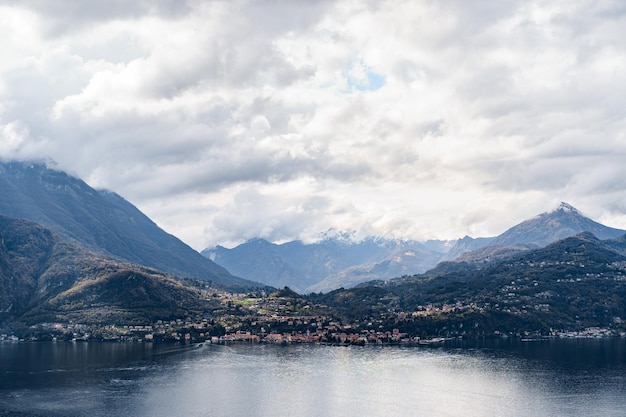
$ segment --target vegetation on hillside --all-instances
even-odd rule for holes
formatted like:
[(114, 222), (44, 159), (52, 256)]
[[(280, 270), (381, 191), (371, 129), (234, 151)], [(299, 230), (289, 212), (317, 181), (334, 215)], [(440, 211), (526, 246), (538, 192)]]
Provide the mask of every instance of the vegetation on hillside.
[(526, 331), (542, 334), (557, 330), (576, 330), (592, 327), (623, 329), (626, 318), (626, 258), (588, 233), (565, 239), (541, 249), (524, 252), (505, 260), (486, 265), (459, 263), (457, 269), (450, 263), (428, 274), (406, 277), (386, 282), (375, 282), (352, 289), (342, 289), (326, 294), (312, 295), (313, 300), (329, 305), (338, 314), (347, 320), (362, 321), (377, 317), (391, 317), (398, 327), (415, 332), (455, 335)]

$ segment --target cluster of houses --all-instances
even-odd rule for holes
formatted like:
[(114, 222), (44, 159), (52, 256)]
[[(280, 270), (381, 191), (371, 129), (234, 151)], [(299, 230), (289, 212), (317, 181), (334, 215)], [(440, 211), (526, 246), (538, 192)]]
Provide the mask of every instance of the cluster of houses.
[(419, 342), (419, 339), (412, 339), (408, 337), (406, 333), (400, 333), (398, 329), (391, 331), (384, 331), (364, 330), (360, 332), (349, 332), (340, 330), (331, 332), (322, 329), (312, 332), (308, 330), (305, 332), (297, 331), (280, 333), (258, 334), (254, 334), (249, 331), (237, 331), (233, 333), (229, 333), (221, 337), (214, 337), (210, 340), (214, 343), (237, 342), (255, 342), (280, 344), (299, 343), (349, 344), (354, 345), (377, 344), (389, 344)]

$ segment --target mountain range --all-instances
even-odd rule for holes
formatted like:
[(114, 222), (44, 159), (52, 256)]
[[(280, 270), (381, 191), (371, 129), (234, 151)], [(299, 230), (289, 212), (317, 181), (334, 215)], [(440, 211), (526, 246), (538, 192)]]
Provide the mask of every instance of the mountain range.
[(317, 243), (307, 244), (300, 241), (294, 241), (282, 244), (274, 244), (262, 239), (253, 239), (232, 249), (228, 249), (220, 246), (202, 251), (203, 255), (223, 266), (236, 275), (259, 281), (278, 288), (286, 286), (298, 292), (305, 293), (355, 284), (377, 278), (391, 278), (409, 273), (422, 272), (434, 266), (443, 254), (438, 246), (420, 242), (374, 238), (369, 238), (356, 242), (343, 238), (326, 238)]
[(625, 235), (626, 231), (605, 226), (590, 219), (567, 203), (561, 203), (559, 207), (518, 224), (495, 237), (476, 238), (466, 237), (453, 241), (433, 241), (423, 242), (377, 238), (369, 238), (359, 241), (342, 238), (327, 238), (317, 243), (307, 244), (297, 241), (276, 245), (262, 239), (253, 239), (229, 250), (221, 246), (205, 249), (202, 254), (239, 276), (277, 287), (287, 286), (301, 293), (326, 292), (342, 287), (347, 288), (376, 279), (389, 279), (402, 276), (424, 273), (444, 261), (479, 259), (483, 261), (500, 258), (508, 254), (543, 247), (560, 239), (588, 231), (600, 239), (612, 239)]

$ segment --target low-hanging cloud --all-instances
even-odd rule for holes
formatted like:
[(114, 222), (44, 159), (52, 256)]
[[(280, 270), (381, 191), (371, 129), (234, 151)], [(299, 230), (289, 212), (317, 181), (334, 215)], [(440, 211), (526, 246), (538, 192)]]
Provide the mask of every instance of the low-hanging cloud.
[(0, 3), (0, 32), (5, 44), (0, 52), (0, 158), (54, 159), (60, 167), (80, 176), (95, 186), (114, 189), (151, 215), (159, 224), (197, 248), (227, 242), (232, 244), (257, 236), (274, 240), (311, 239), (329, 228), (353, 230), (357, 233), (416, 238), (454, 238), (469, 234), (494, 234), (565, 199), (596, 218), (626, 228), (624, 185), (626, 82), (626, 7), (618, 3), (508, 1), (496, 2), (358, 1), (354, 2), (170, 1), (107, 2), (83, 1), (25, 1)]

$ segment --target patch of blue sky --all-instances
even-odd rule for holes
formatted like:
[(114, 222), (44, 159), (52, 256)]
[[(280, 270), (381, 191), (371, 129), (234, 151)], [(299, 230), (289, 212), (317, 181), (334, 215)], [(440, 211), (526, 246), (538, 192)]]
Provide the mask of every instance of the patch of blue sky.
[(386, 81), (384, 75), (378, 74), (371, 68), (365, 65), (361, 62), (357, 62), (347, 71), (344, 74), (346, 81), (347, 87), (345, 92), (347, 93), (357, 91), (373, 91), (383, 87)]
[(378, 90), (386, 84), (386, 77), (374, 71), (369, 67), (364, 65), (360, 61), (347, 69), (343, 70), (337, 79), (319, 85), (319, 89), (334, 89), (342, 94), (349, 94), (355, 92), (365, 92)]
[(367, 73), (367, 85), (363, 86), (356, 86), (357, 89), (363, 91), (371, 91), (376, 90), (380, 88), (384, 85), (386, 80), (384, 76), (371, 71)]
[(386, 80), (384, 76), (368, 70), (366, 73), (366, 78), (360, 79), (354, 79), (349, 76), (347, 80), (348, 84), (348, 89), (351, 91), (373, 91), (378, 89), (384, 86)]

